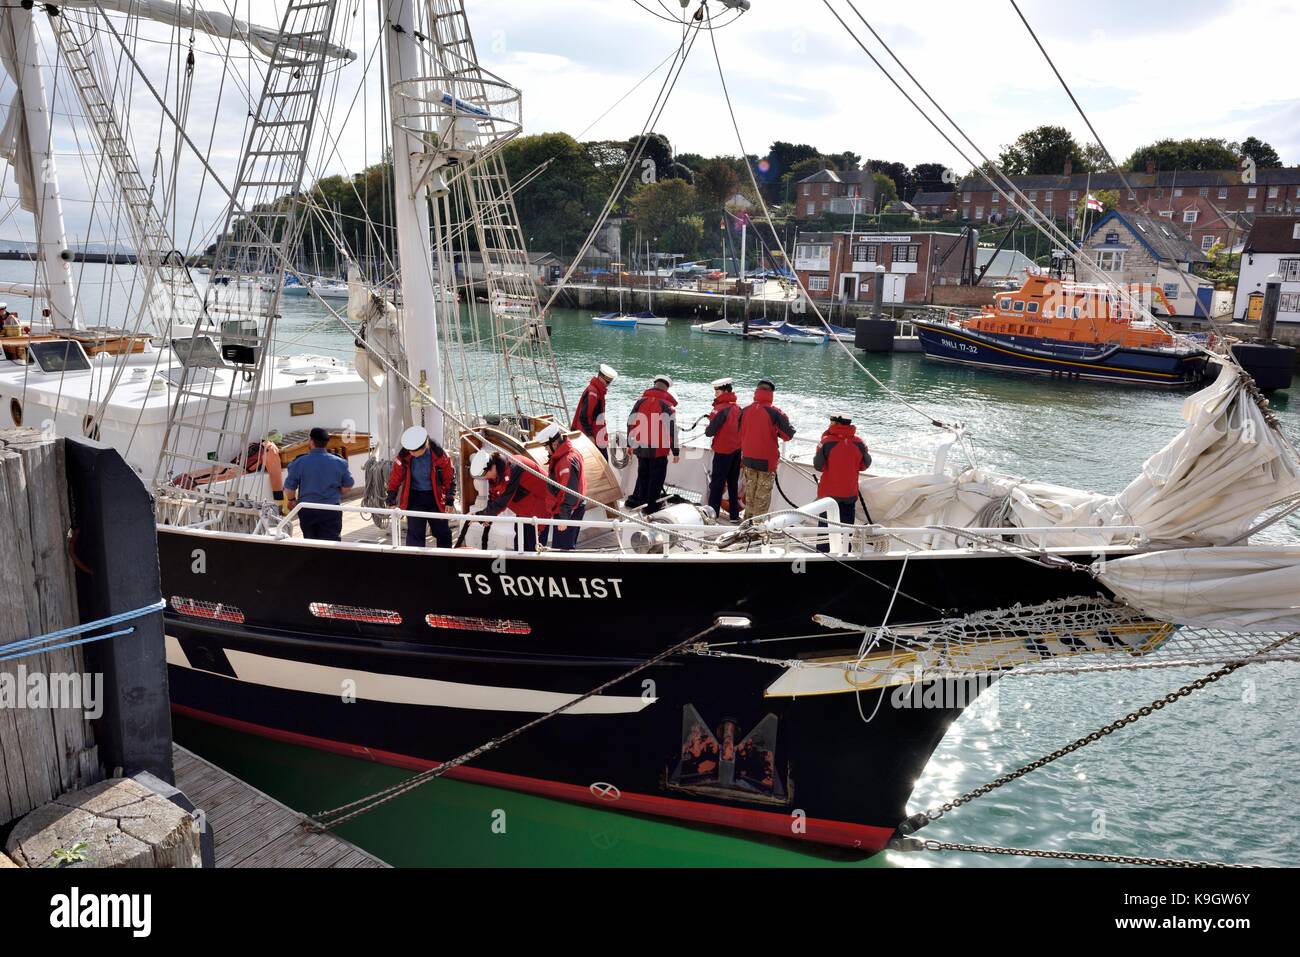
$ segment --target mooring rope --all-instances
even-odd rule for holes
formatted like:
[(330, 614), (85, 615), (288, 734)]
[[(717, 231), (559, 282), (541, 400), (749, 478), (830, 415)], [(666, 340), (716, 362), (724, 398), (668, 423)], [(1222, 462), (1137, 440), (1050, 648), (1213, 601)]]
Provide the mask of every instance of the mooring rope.
[(50, 645), (49, 642), (54, 642), (101, 628), (107, 628), (163, 611), (166, 606), (165, 599), (159, 599), (156, 603), (94, 621), (80, 624), (49, 633), (0, 645), (0, 661), (6, 661), (127, 635), (136, 631), (134, 626), (107, 634)]

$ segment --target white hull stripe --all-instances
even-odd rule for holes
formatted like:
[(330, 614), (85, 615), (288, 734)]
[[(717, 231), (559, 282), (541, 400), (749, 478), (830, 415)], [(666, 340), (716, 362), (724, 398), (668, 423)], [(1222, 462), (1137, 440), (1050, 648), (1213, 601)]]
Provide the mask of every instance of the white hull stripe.
[[(239, 681), (285, 690), (387, 703), (486, 711), (549, 713), (580, 695), (520, 688), (485, 686), (331, 667), (227, 649), (225, 654)], [(567, 715), (624, 714), (638, 713), (656, 700), (652, 697), (631, 697), (602, 695), (586, 700), (563, 713)], [(179, 667), (192, 668), (177, 639), (167, 636), (167, 663)]]

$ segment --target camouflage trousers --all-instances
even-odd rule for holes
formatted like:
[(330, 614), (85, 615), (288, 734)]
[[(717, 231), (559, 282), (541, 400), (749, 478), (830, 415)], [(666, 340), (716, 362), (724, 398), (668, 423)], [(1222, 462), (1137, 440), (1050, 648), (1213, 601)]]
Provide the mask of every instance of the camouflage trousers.
[(748, 520), (768, 513), (770, 509), (775, 476), (773, 472), (760, 471), (745, 466), (742, 471), (745, 507), (744, 518)]

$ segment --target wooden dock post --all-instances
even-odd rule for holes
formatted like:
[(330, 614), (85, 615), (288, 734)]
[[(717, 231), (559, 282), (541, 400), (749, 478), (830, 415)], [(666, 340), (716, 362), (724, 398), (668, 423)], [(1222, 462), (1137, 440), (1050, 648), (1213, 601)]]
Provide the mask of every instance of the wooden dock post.
[[(0, 645), (73, 626), (79, 621), (74, 582), (66, 545), (69, 512), (63, 443), (30, 429), (0, 430)], [(63, 689), (86, 671), (81, 647), (44, 652), (0, 664), (0, 824), (18, 818), (63, 793), (96, 782), (100, 776), (94, 736), (83, 707), (50, 707), (50, 679), (57, 676)]]

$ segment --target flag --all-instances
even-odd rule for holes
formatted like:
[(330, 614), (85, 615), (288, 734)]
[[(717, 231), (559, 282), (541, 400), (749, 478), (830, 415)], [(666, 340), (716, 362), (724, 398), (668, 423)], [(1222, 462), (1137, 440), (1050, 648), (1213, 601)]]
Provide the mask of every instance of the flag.
[(1089, 193), (1086, 198), (1087, 202), (1087, 209), (1091, 211), (1100, 212), (1104, 210), (1104, 206), (1100, 200), (1093, 195)]

